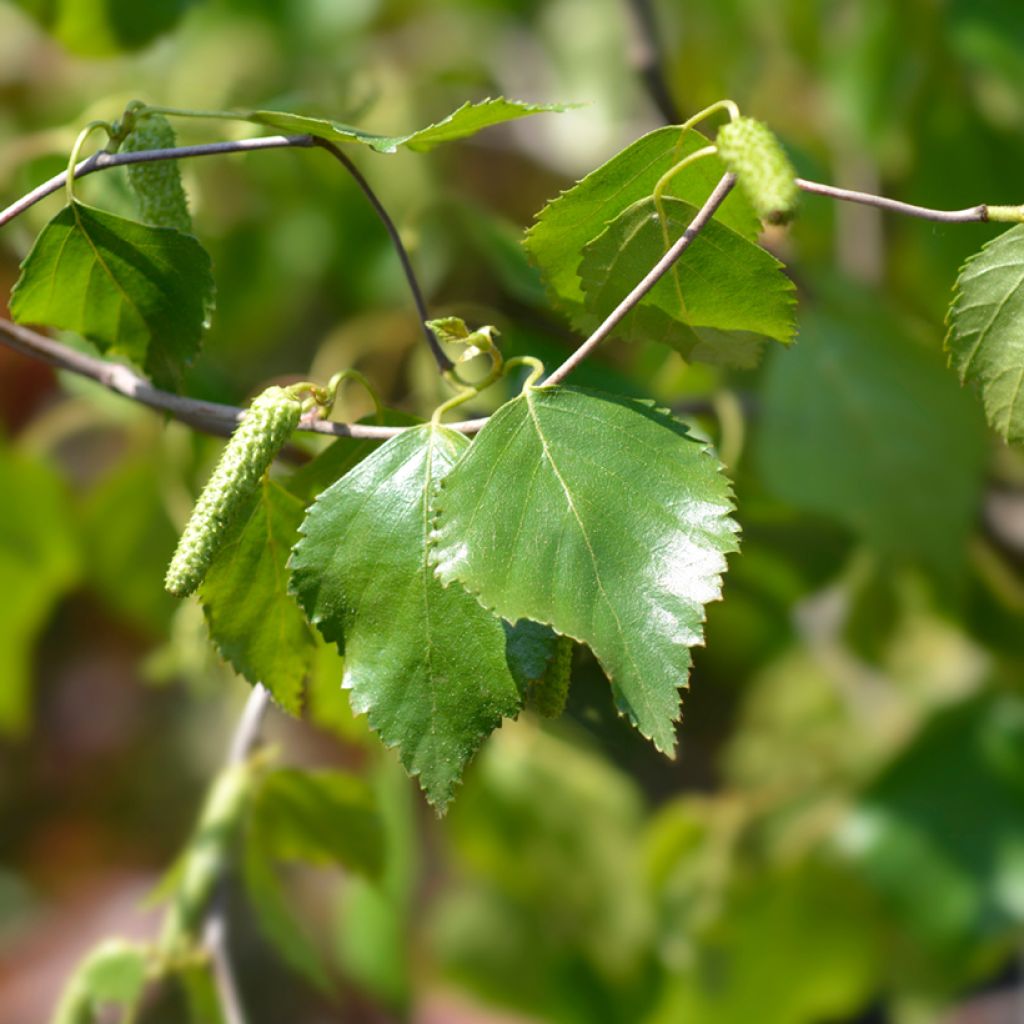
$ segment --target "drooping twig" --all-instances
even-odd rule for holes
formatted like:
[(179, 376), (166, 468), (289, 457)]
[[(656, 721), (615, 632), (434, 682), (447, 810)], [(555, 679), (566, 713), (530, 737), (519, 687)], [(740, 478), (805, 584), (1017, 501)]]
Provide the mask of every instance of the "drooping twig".
[[(242, 152), (289, 148), (308, 148), (314, 145), (313, 137), (309, 135), (291, 136), (270, 136), (241, 140), (220, 142), (163, 149), (112, 154), (104, 152), (96, 153), (77, 164), (75, 171), (75, 180), (99, 171), (130, 164)], [(0, 212), (0, 228), (43, 199), (65, 187), (67, 178), (67, 172), (61, 172), (31, 191)]]
[(434, 333), (427, 324), (429, 315), (424, 297), (410, 259), (399, 232), (391, 217), (363, 174), (338, 145), (321, 138), (316, 138), (313, 143), (327, 151), (342, 164), (363, 192), (379, 217), (389, 236), (399, 258), (417, 309), (422, 331), (439, 369), (443, 372), (451, 369), (453, 365), (442, 349)]
[(659, 261), (616, 307), (596, 330), (557, 368), (545, 379), (544, 384), (555, 384), (560, 382), (595, 349), (652, 288), (686, 250), (707, 224), (733, 187), (736, 181), (734, 174), (728, 173), (722, 177), (709, 197), (684, 232)]

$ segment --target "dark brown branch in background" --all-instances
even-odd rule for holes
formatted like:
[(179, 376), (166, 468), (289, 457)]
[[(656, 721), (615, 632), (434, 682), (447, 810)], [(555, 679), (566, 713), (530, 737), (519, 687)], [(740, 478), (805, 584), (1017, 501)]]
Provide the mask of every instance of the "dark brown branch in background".
[(673, 97), (664, 73), (664, 64), (659, 43), (657, 24), (651, 0), (628, 0), (628, 11), (634, 23), (633, 58), (635, 69), (642, 79), (650, 96), (667, 124), (680, 124), (684, 119), (681, 112)]

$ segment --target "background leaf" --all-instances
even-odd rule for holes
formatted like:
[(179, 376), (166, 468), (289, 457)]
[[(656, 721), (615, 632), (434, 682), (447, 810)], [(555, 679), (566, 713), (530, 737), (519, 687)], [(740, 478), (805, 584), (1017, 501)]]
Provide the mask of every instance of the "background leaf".
[(980, 391), (988, 421), (1003, 438), (1013, 443), (1024, 443), (1024, 315), (1024, 225), (1017, 225), (988, 242), (965, 263), (957, 280), (948, 316), (949, 327), (946, 344), (952, 366), (956, 369), (962, 382), (975, 384)]
[(537, 113), (560, 112), (569, 108), (564, 104), (531, 104), (499, 97), (486, 99), (475, 103), (467, 102), (438, 122), (404, 135), (388, 136), (367, 132), (361, 129), (334, 121), (283, 112), (259, 110), (238, 114), (239, 118), (271, 127), (290, 133), (307, 133), (338, 143), (361, 143), (381, 153), (393, 153), (402, 148), (423, 152), (442, 144), (471, 136), (484, 128)]
[(61, 210), (43, 229), (23, 263), (21, 276), (13, 291), (10, 306), (14, 320), (77, 331), (106, 351), (126, 357), (144, 368), (160, 387), (177, 387), (183, 371), (197, 353), (215, 292), (209, 256), (195, 238), (168, 228), (154, 228), (75, 202)]
[(435, 556), (438, 573), (447, 584), (458, 580), (510, 622), (525, 616), (590, 645), (610, 678), (619, 710), (662, 751), (674, 751), (680, 686), (685, 684), (690, 662), (689, 647), (702, 642), (703, 604), (718, 597), (725, 553), (736, 550), (729, 486), (716, 459), (671, 416), (639, 401), (560, 387), (528, 389), (494, 415), (443, 484), (437, 498), (438, 522)]
[(398, 747), (402, 763), (418, 778), (430, 802), (443, 809), (468, 759), (504, 716), (516, 713), (519, 696), (505, 661), (505, 636), (499, 621), (458, 587), (444, 589), (428, 565), (429, 495), (470, 442), (460, 433), (427, 425), (396, 435), (320, 496), (307, 515), (293, 558), (293, 587), (308, 615), (327, 639), (345, 647), (344, 685), (351, 690), (354, 710), (364, 713), (386, 744)]
[(279, 704), (295, 715), (301, 711), (303, 685), (315, 654), (315, 641), (311, 630), (288, 587), (287, 561), (305, 511), (302, 502), (265, 476), (249, 514), (241, 519), (215, 558), (200, 589), (200, 598), (205, 612), (211, 638), (222, 656), (251, 683), (265, 685)]

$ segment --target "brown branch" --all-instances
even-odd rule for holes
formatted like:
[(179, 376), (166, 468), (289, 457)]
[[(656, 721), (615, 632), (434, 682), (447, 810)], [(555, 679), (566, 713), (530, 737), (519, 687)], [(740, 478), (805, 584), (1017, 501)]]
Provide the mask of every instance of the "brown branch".
[(941, 223), (958, 223), (985, 222), (989, 220), (989, 205), (983, 204), (959, 210), (941, 210), (924, 207), (868, 193), (843, 188), (798, 178), (795, 183), (802, 191), (838, 200), (862, 204), (913, 217)]

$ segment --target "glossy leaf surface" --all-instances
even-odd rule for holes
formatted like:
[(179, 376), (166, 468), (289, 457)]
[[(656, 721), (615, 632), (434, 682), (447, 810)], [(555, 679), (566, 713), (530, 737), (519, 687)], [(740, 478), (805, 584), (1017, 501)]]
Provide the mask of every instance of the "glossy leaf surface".
[(419, 780), (429, 800), (443, 809), (470, 756), (504, 716), (516, 713), (520, 697), (505, 660), (505, 635), (500, 622), (459, 587), (443, 588), (428, 563), (429, 495), (470, 443), (461, 433), (425, 425), (395, 436), (317, 498), (302, 528), (303, 537), (293, 555), (293, 587), (304, 609), (326, 638), (345, 648), (344, 685), (351, 690), (353, 709), (368, 716), (371, 726), (389, 746), (397, 746), (404, 766)]
[(619, 710), (664, 752), (674, 750), (680, 686), (685, 684), (690, 662), (689, 647), (701, 643), (704, 604), (718, 597), (726, 553), (736, 548), (729, 484), (716, 459), (671, 416), (637, 400), (559, 387), (528, 389), (492, 418), (439, 490), (435, 557), (438, 573), (448, 584), (458, 580), (508, 621), (526, 617), (590, 645), (610, 678)]

